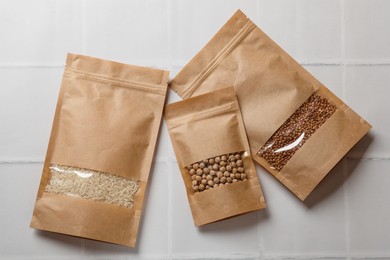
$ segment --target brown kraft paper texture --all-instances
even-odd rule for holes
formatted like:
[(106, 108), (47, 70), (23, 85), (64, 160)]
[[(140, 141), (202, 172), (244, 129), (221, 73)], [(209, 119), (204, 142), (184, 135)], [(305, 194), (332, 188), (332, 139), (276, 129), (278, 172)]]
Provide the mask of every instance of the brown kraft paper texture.
[[(31, 223), (31, 227), (43, 230), (55, 232), (134, 247), (136, 243), (137, 234), (141, 216), (143, 201), (162, 115), (167, 90), (168, 72), (160, 70), (135, 66), (74, 54), (68, 54), (57, 105), (44, 167)], [(49, 167), (54, 164), (82, 168), (107, 173), (121, 178), (139, 181), (138, 190), (135, 195), (133, 207), (128, 208), (99, 201), (45, 191), (51, 177)]]
[[(248, 143), (236, 96), (233, 88), (229, 87), (214, 92), (167, 105), (165, 109), (165, 117), (179, 166), (185, 186), (193, 217), (196, 227), (245, 213), (264, 208), (266, 206), (254, 164), (252, 160)], [(248, 180), (223, 185), (199, 192), (193, 190), (191, 177), (186, 167), (199, 161), (224, 154), (242, 152), (245, 171), (248, 176)]]
[[(326, 175), (359, 140), (367, 133), (371, 126), (344, 103), (340, 100), (284, 51), (239, 10), (231, 18), (216, 34), (198, 54), (186, 65), (170, 83), (170, 87), (184, 99), (203, 94), (222, 88), (227, 85), (234, 86), (239, 102), (253, 158), (279, 180), (299, 198), (303, 201)], [(263, 158), (257, 154), (263, 146), (287, 119), (314, 93), (318, 93), (337, 108), (333, 115), (305, 142), (286, 164), (280, 172), (276, 170)]]

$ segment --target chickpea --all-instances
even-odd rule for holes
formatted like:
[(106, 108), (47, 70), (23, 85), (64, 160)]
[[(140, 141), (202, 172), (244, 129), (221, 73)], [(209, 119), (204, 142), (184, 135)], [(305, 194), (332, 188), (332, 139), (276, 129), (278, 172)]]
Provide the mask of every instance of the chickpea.
[(199, 192), (207, 190), (229, 184), (247, 180), (247, 175), (243, 167), (243, 162), (241, 154), (237, 153), (228, 153), (223, 155), (203, 160), (192, 164), (186, 167), (186, 168), (191, 176), (191, 181), (192, 187), (195, 192)]

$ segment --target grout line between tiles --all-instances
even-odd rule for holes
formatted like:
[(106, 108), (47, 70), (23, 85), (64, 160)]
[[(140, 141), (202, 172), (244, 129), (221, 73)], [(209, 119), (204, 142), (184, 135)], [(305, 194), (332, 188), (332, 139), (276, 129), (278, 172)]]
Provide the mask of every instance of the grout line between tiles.
[[(252, 259), (273, 260), (329, 260), (331, 259), (336, 260), (340, 260), (345, 259), (345, 257), (333, 256), (316, 256), (312, 257), (300, 256), (275, 256), (260, 258), (254, 255), (243, 255), (239, 256), (214, 256), (210, 257), (206, 256), (181, 256), (173, 259), (188, 260), (247, 260)], [(83, 260), (87, 259), (102, 260), (110, 259), (111, 260), (128, 260), (132, 259), (143, 260), (166, 260), (166, 257), (156, 256), (143, 256), (135, 258), (128, 256), (120, 256), (108, 257), (102, 256), (86, 257), (82, 257), (56, 256), (56, 260)], [(51, 256), (35, 257), (1, 257), (0, 255), (0, 260), (27, 260), (25, 259), (34, 260), (51, 260), (54, 258)], [(358, 257), (355, 259), (364, 259), (380, 260), (390, 259), (387, 257)]]
[(84, 239), (82, 239), (81, 244), (80, 252), (82, 256), (87, 256), (86, 251), (86, 240)]
[(81, 48), (83, 53), (86, 53), (87, 48), (87, 44), (86, 31), (87, 31), (86, 24), (86, 18), (87, 14), (86, 1), (84, 0), (82, 0), (80, 4), (81, 4), (81, 41)]
[(353, 160), (370, 161), (386, 161), (390, 160), (390, 158), (388, 157), (366, 157), (362, 156), (364, 157), (354, 156), (349, 156), (345, 158), (349, 160)]
[(40, 68), (63, 68), (65, 65), (65, 63), (33, 63), (23, 62), (19, 62), (17, 63), (0, 63), (0, 68), (2, 69), (6, 69), (25, 68), (23, 69), (35, 68), (39, 69)]
[(264, 248), (263, 237), (263, 232), (261, 220), (260, 214), (262, 213), (258, 212), (257, 211), (258, 224), (257, 222), (258, 227), (257, 232), (258, 230), (258, 238), (259, 254), (261, 260), (263, 257)]
[(172, 235), (173, 231), (172, 230), (173, 226), (173, 222), (172, 215), (173, 217), (172, 206), (173, 197), (172, 190), (173, 186), (172, 181), (173, 181), (172, 176), (172, 163), (167, 162), (168, 166), (167, 168), (168, 170), (168, 202), (167, 206), (168, 210), (167, 211), (168, 223), (167, 227), (168, 241), (168, 259), (172, 259), (173, 255), (172, 250), (173, 252), (173, 242)]
[(319, 255), (307, 256), (299, 255), (293, 256), (279, 255), (263, 257), (259, 257), (258, 255), (254, 254), (238, 254), (230, 255), (212, 254), (206, 255), (208, 256), (202, 255), (179, 255), (172, 259), (177, 260), (223, 260), (233, 260), (237, 259), (246, 260), (252, 259), (271, 260), (328, 260), (332, 259), (337, 260), (341, 259), (346, 260), (345, 256), (323, 255)]
[(257, 26), (258, 25), (260, 24), (260, 17), (261, 9), (260, 11), (261, 7), (260, 0), (257, 0), (256, 3), (256, 18), (255, 22)]
[[(317, 256), (313, 257), (309, 256), (274, 256), (262, 258), (252, 255), (244, 255), (240, 256), (220, 257), (222, 256), (208, 257), (202, 256), (198, 257), (194, 256), (184, 256), (181, 258), (175, 258), (173, 259), (194, 260), (247, 260), (251, 259), (262, 260), (345, 260), (345, 257), (337, 256)], [(135, 258), (128, 256), (120, 256), (108, 257), (102, 256), (86, 257), (82, 257), (56, 256), (56, 260), (84, 260), (88, 259), (101, 260), (128, 260), (132, 259), (143, 260), (166, 260), (166, 257), (156, 256), (142, 256)], [(51, 256), (29, 257), (1, 257), (0, 255), (0, 260), (51, 260), (54, 258)], [(388, 260), (390, 256), (380, 256), (376, 257), (370, 256), (358, 256), (353, 259), (372, 260)]]
[[(171, 162), (177, 161), (173, 156), (166, 157), (166, 162), (168, 165), (167, 169), (168, 169), (168, 191), (167, 214), (167, 221), (168, 223), (167, 228), (168, 242), (167, 240), (168, 246), (168, 259), (171, 260), (173, 256), (173, 220), (172, 218), (173, 214), (172, 210), (173, 204), (173, 192), (172, 194), (173, 182), (172, 173), (173, 171)], [(166, 19), (167, 25), (167, 42), (169, 47), (170, 45), (169, 52), (170, 50), (169, 57), (169, 62), (168, 62), (170, 70), (173, 70), (172, 66), (174, 57), (173, 42), (173, 36), (172, 29), (173, 31), (172, 10), (172, 0), (167, 0), (167, 9), (166, 13), (167, 15)], [(171, 74), (169, 81), (172, 76)], [(157, 157), (157, 162), (159, 159)]]
[[(349, 60), (341, 61), (335, 61), (323, 60), (325, 61), (317, 60), (297, 60), (300, 65), (305, 66), (363, 66), (390, 66), (390, 61), (374, 61), (370, 62), (360, 61), (347, 61)], [(175, 61), (172, 57), (168, 60), (122, 60), (117, 62), (137, 64), (141, 66), (157, 67), (164, 67), (181, 68), (185, 66), (187, 62), (181, 61)], [(34, 62), (30, 63), (26, 62), (10, 63), (4, 62), (0, 64), (0, 69), (35, 68), (45, 68), (43, 69), (52, 68), (62, 68), (66, 65), (63, 63), (46, 63)], [(86, 56), (86, 47), (83, 47), (83, 51)], [(172, 42), (172, 40), (169, 41)]]
[[(85, 0), (81, 0), (80, 4), (81, 12), (81, 16), (80, 20), (81, 24), (80, 26), (81, 30), (81, 49), (84, 54), (86, 51), (86, 13), (87, 7), (86, 9), (86, 4)], [(86, 251), (86, 241), (83, 239), (81, 243), (81, 255), (83, 256), (87, 256)]]
[(44, 162), (41, 160), (27, 160), (17, 159), (15, 160), (0, 160), (0, 165), (15, 164), (40, 164)]
[[(339, 60), (331, 60), (327, 59), (321, 60), (309, 59), (311, 60), (301, 59), (295, 59), (300, 65), (305, 66), (339, 66), (343, 65), (350, 66), (390, 66), (390, 60), (382, 60), (380, 59), (368, 61), (366, 60), (350, 60), (344, 59), (343, 61)], [(189, 61), (181, 60), (174, 60), (173, 58), (171, 65), (172, 66), (176, 68), (180, 68), (184, 67), (187, 63)]]
[[(345, 0), (340, 0), (340, 36), (341, 58), (342, 82), (342, 97), (345, 101), (347, 97), (346, 88), (346, 74), (345, 51), (345, 45), (346, 47), (345, 40)], [(347, 260), (351, 260), (350, 243), (350, 221), (349, 202), (347, 186), (348, 185), (344, 185), (343, 184), (344, 202), (344, 217), (345, 229), (344, 229), (346, 253)], [(348, 164), (348, 160), (344, 159), (342, 163), (343, 175), (343, 180), (344, 184), (346, 184), (347, 177)]]
[(348, 160), (343, 160), (343, 166), (342, 164), (343, 174), (343, 178), (344, 186), (343, 184), (344, 202), (344, 207), (345, 227), (345, 235), (346, 255), (348, 260), (352, 259), (351, 258), (350, 243), (350, 218), (349, 205), (348, 190), (346, 181), (348, 177), (347, 175), (348, 171)]
[(342, 96), (343, 100), (346, 100), (346, 73), (345, 54), (345, 5), (344, 0), (340, 0), (340, 38), (341, 56), (342, 76)]
[(169, 61), (168, 63), (171, 67), (174, 62), (174, 60), (173, 33), (172, 34), (173, 28), (173, 23), (172, 18), (173, 20), (172, 13), (172, 2), (171, 0), (167, 0), (167, 28), (168, 26), (167, 33), (167, 42), (169, 47), (170, 45), (169, 52), (170, 50), (169, 57)]
[[(279, 256), (271, 256), (260, 258), (258, 256), (250, 254), (242, 254), (244, 255), (224, 256), (217, 255), (209, 256), (191, 256), (187, 255), (179, 256), (173, 259), (188, 260), (247, 260), (251, 259), (262, 260), (344, 260), (347, 259), (343, 256), (328, 256), (324, 255), (318, 256), (287, 256), (283, 255)], [(134, 258), (130, 256), (113, 256), (109, 257), (105, 256), (94, 256), (84, 257), (56, 256), (56, 260), (83, 260), (87, 259), (102, 260), (110, 259), (111, 260), (123, 260), (127, 259), (148, 260), (166, 260), (167, 258), (160, 256), (148, 255), (144, 255), (139, 257)], [(24, 257), (4, 257), (0, 256), (0, 260), (52, 260), (54, 256), (44, 256), (36, 257), (32, 256)], [(388, 260), (390, 256), (358, 256), (353, 259), (378, 260)]]

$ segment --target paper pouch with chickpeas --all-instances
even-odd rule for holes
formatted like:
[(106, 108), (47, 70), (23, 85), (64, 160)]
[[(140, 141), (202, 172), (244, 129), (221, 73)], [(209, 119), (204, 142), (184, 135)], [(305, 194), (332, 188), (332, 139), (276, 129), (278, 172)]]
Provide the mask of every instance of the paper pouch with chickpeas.
[(183, 178), (195, 225), (200, 226), (245, 213), (265, 208), (265, 203), (261, 188), (254, 164), (251, 158), (251, 153), (237, 99), (233, 87), (229, 87), (165, 106), (165, 117), (181, 173)]
[(234, 86), (240, 105), (246, 131), (254, 160), (261, 165), (300, 199), (304, 201), (320, 182), (345, 155), (370, 129), (371, 125), (362, 118), (286, 53), (242, 12), (238, 10), (193, 59), (171, 81), (170, 86), (179, 96), (185, 99), (210, 92), (228, 85)]

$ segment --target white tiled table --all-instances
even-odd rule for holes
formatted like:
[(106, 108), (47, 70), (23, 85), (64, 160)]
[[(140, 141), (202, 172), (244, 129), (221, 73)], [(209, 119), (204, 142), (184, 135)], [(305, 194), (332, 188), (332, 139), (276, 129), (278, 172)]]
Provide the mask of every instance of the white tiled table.
[[(136, 1), (70, 0), (0, 0), (0, 233), (0, 259), (197, 259), (219, 258), (226, 259), (390, 259), (390, 0), (245, 0), (241, 1), (177, 0)], [(184, 189), (165, 124), (163, 124), (147, 195), (137, 248), (133, 249), (61, 235), (32, 230), (28, 227), (39, 182), (64, 64), (66, 52), (74, 52), (134, 64), (150, 66), (171, 70), (173, 76), (210, 38), (237, 9), (241, 9), (278, 43), (320, 80), (373, 125), (373, 130), (336, 166), (304, 204), (298, 200), (269, 174), (257, 167), (268, 205), (267, 209), (200, 228), (194, 228)], [(169, 103), (180, 99), (169, 91)]]

